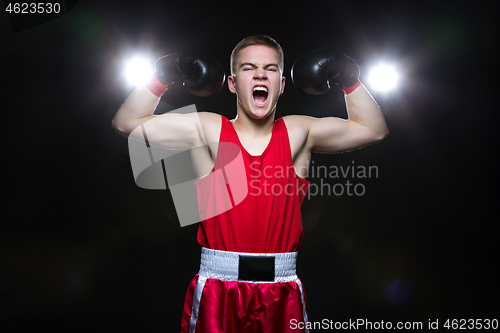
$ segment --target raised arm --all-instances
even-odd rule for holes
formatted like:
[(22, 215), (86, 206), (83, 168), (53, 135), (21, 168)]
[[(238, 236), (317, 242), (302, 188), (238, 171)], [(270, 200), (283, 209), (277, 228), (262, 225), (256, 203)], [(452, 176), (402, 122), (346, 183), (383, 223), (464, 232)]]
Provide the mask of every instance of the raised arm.
[(330, 50), (318, 50), (308, 54), (297, 61), (293, 69), (293, 76), (294, 82), (298, 88), (310, 94), (320, 94), (329, 90), (328, 82), (340, 85), (344, 91), (348, 116), (347, 119), (332, 117), (318, 118), (304, 117), (301, 122), (304, 131), (307, 131), (307, 145), (310, 151), (331, 153), (347, 151), (362, 147), (380, 141), (388, 135), (388, 129), (382, 112), (373, 98), (359, 80), (359, 68), (354, 60)]
[(361, 83), (355, 90), (345, 96), (348, 118), (344, 119), (334, 117), (316, 118), (312, 118), (309, 124), (309, 133), (308, 140), (312, 151), (317, 152), (328, 152), (330, 153), (348, 151), (381, 141), (388, 135), (388, 129), (383, 114), (375, 101), (363, 85)]
[[(138, 131), (140, 126), (140, 133), (146, 133), (148, 140), (164, 147), (183, 149), (188, 149), (203, 143), (202, 131), (199, 113), (181, 114), (170, 113), (158, 116), (153, 114), (162, 95), (174, 81), (184, 81), (187, 89), (192, 93), (199, 96), (206, 96), (218, 92), (224, 80), (224, 72), (216, 60), (205, 54), (198, 51), (191, 51), (186, 55), (180, 57), (174, 54), (160, 58), (155, 64), (156, 71), (148, 85), (138, 87), (127, 99), (117, 112), (112, 122), (112, 126), (120, 133), (127, 136)], [(203, 116), (209, 121), (214, 117)]]
[(118, 110), (112, 121), (112, 125), (115, 130), (121, 134), (127, 136), (136, 128), (145, 122), (158, 116), (153, 114), (160, 100), (160, 96), (157, 96), (148, 89), (146, 85), (142, 85), (135, 89)]

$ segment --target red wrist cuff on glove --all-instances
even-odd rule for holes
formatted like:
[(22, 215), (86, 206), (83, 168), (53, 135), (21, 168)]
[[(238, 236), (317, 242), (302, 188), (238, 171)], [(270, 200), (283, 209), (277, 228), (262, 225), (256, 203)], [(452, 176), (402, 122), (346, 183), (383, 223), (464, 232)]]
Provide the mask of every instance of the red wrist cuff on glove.
[(152, 93), (158, 97), (161, 97), (171, 84), (172, 83), (165, 84), (161, 83), (158, 79), (155, 72), (153, 74), (150, 80), (146, 85), (146, 86)]
[(358, 80), (354, 85), (350, 87), (346, 87), (342, 86), (342, 88), (344, 92), (346, 95), (352, 93), (356, 88), (360, 86), (361, 82)]

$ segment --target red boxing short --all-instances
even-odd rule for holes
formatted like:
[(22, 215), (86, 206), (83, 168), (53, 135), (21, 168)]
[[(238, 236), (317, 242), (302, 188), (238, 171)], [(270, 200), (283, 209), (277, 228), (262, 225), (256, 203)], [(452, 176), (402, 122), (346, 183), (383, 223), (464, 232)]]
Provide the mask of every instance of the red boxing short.
[(307, 323), (306, 300), (301, 281), (297, 277), (295, 268), (297, 252), (285, 253), (244, 253), (214, 250), (202, 248), (202, 255), (199, 273), (192, 279), (187, 292), (181, 326), (181, 333), (226, 333), (230, 332), (247, 333), (292, 333), (303, 332), (308, 333), (308, 330), (297, 330), (293, 323)]

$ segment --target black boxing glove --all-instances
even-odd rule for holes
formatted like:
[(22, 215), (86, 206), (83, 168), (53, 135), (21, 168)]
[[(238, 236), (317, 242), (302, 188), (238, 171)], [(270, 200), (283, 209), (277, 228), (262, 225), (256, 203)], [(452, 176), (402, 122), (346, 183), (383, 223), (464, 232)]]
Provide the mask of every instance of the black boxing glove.
[(166, 90), (168, 89), (175, 79), (179, 77), (178, 62), (178, 55), (174, 53), (174, 54), (167, 55), (159, 58), (155, 63), (155, 71), (146, 86), (152, 93), (158, 97), (161, 97)]
[(185, 86), (189, 92), (197, 96), (204, 97), (212, 95), (220, 91), (225, 80), (225, 75), (224, 70), (220, 63), (213, 57), (203, 52), (194, 50), (188, 50), (179, 56), (178, 67), (184, 81)]
[(162, 84), (168, 84), (172, 83), (181, 77), (179, 67), (179, 59), (178, 54), (174, 53), (169, 55), (161, 57), (155, 62), (155, 72), (158, 79)]
[(347, 94), (353, 91), (360, 85), (359, 78), (360, 72), (359, 67), (354, 60), (339, 52), (331, 49), (318, 49), (310, 52), (304, 55), (296, 61), (292, 68), (292, 81), (297, 88), (305, 93), (317, 95), (326, 93), (330, 88), (330, 82), (334, 83), (342, 89)]
[(200, 51), (190, 50), (180, 55), (172, 54), (159, 58), (155, 63), (155, 72), (147, 86), (152, 93), (159, 97), (169, 88), (173, 82), (183, 81), (188, 91), (197, 96), (204, 97), (217, 93), (221, 88), (225, 79), (225, 74), (223, 68), (217, 60), (207, 54)]

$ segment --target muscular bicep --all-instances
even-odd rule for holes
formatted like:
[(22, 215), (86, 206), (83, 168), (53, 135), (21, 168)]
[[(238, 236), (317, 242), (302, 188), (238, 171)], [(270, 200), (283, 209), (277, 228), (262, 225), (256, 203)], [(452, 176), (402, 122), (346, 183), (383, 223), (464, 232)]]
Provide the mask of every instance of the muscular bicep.
[(142, 141), (146, 141), (151, 145), (163, 148), (172, 149), (189, 149), (201, 146), (205, 144), (205, 140), (202, 129), (199, 113), (182, 114), (169, 113), (158, 116), (150, 116), (133, 130), (130, 135), (134, 139)]
[(374, 142), (374, 134), (371, 129), (355, 121), (333, 117), (327, 117), (325, 118), (311, 118), (309, 121), (309, 126), (308, 145), (313, 152), (328, 153), (336, 153), (348, 151), (363, 147)]

